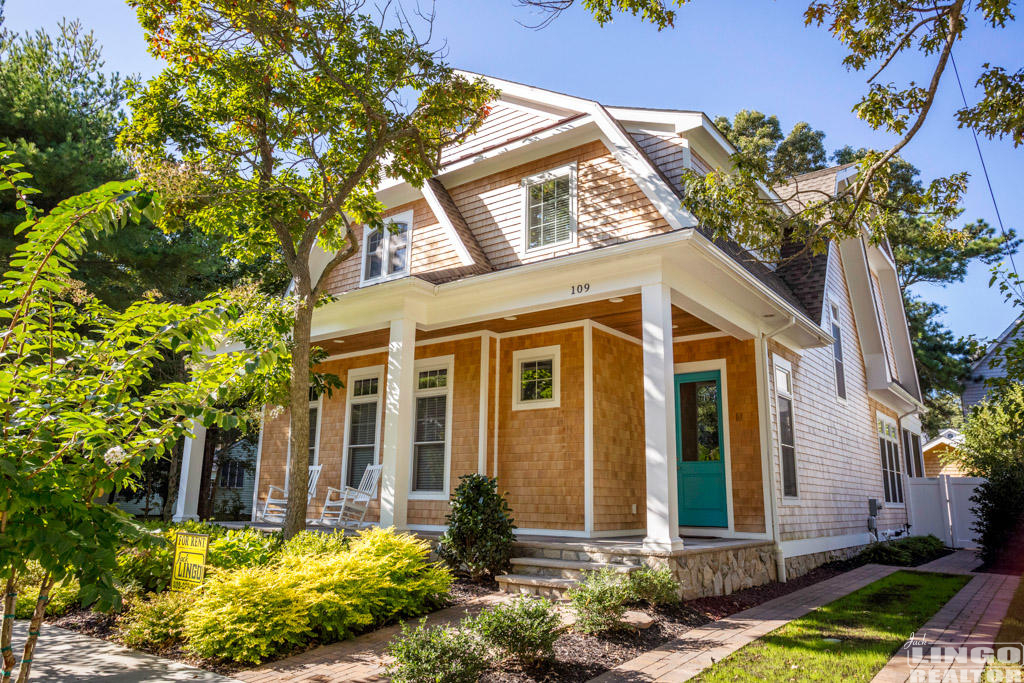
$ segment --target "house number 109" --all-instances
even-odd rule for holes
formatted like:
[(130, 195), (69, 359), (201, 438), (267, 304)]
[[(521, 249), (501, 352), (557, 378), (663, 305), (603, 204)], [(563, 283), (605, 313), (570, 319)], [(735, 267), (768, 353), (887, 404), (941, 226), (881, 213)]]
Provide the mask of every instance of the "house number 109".
[(590, 283), (582, 283), (578, 284), (571, 285), (571, 295), (577, 295), (589, 292), (590, 288)]

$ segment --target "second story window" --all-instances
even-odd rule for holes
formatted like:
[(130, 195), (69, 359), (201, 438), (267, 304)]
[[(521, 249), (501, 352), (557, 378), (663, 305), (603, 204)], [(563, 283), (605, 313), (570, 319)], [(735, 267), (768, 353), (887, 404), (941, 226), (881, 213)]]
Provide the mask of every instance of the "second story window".
[(836, 393), (838, 398), (842, 399), (846, 399), (846, 389), (842, 340), (842, 331), (840, 321), (839, 306), (835, 303), (831, 301), (829, 305), (831, 325), (831, 333), (834, 339), (833, 346), (834, 363), (835, 367)]
[(365, 229), (363, 239), (363, 254), (362, 283), (370, 282), (402, 276), (408, 273), (412, 215), (411, 211), (387, 218), (383, 229)]
[(524, 238), (525, 251), (537, 250), (553, 246), (572, 243), (575, 239), (576, 225), (576, 190), (575, 165), (573, 164), (525, 178), (522, 182), (524, 198), (525, 233)]

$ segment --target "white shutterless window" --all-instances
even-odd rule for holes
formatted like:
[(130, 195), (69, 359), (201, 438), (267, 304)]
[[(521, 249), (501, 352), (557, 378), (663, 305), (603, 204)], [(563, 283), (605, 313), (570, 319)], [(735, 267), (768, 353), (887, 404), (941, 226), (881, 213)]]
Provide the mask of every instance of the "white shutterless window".
[(833, 301), (828, 302), (831, 326), (831, 333), (834, 339), (833, 348), (836, 392), (838, 398), (846, 400), (847, 395), (846, 389), (844, 359), (843, 352), (841, 319), (838, 305)]
[(410, 498), (447, 499), (450, 466), (453, 363), (453, 356), (442, 357), (417, 361), (415, 373), (413, 444)]
[(348, 404), (345, 443), (344, 486), (358, 487), (366, 468), (378, 463), (379, 457), (379, 440), (382, 404), (383, 376), (383, 366), (368, 367), (350, 370), (347, 383), (348, 393)]
[(527, 252), (574, 243), (576, 238), (576, 164), (571, 164), (522, 179), (522, 201), (524, 221), (523, 251)]
[(906, 465), (906, 472), (909, 477), (925, 477), (924, 472), (921, 442), (921, 435), (908, 429), (902, 429), (903, 441), (904, 457)]
[(775, 355), (773, 359), (780, 458), (780, 463), (783, 497), (798, 498), (797, 467), (795, 444), (793, 373), (791, 363)]
[(891, 418), (878, 414), (876, 421), (880, 454), (885, 503), (900, 505), (904, 503), (904, 497), (901, 464), (899, 454), (896, 423)]
[(407, 275), (409, 271), (410, 252), (413, 217), (413, 211), (407, 211), (384, 219), (385, 227), (373, 229), (368, 227), (364, 228), (362, 254), (361, 283), (366, 284)]

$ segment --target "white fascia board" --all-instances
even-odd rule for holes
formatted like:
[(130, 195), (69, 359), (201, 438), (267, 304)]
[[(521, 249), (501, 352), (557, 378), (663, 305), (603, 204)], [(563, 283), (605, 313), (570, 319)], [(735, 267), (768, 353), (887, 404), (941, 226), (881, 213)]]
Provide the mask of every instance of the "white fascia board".
[(886, 389), (892, 381), (889, 369), (881, 324), (874, 298), (867, 254), (863, 241), (859, 238), (850, 238), (839, 243), (840, 262), (847, 281), (859, 341), (865, 364), (869, 389)]
[(877, 401), (901, 415), (912, 412), (925, 410), (923, 404), (897, 384), (892, 381), (881, 387), (873, 387), (869, 385), (868, 394)]
[(474, 266), (474, 261), (462, 239), (429, 182), (425, 182), (421, 189), (423, 196), (435, 217), (444, 229), (452, 246), (464, 266)]

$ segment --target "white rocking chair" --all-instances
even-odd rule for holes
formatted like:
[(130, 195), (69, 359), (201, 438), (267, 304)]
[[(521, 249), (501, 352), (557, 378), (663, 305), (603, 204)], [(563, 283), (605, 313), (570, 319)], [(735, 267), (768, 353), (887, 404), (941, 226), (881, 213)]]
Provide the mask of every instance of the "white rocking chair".
[(365, 517), (371, 501), (376, 498), (376, 491), (383, 465), (371, 465), (365, 469), (358, 488), (354, 488), (347, 486), (341, 489), (328, 486), (326, 499), (323, 505), (319, 524), (343, 528), (352, 527), (358, 528), (366, 524)]
[[(288, 500), (288, 491), (270, 484), (262, 512), (258, 514), (257, 521), (277, 523), (283, 523), (285, 518)], [(322, 469), (322, 465), (314, 465), (309, 467), (307, 495), (307, 506), (315, 496), (317, 483)]]

